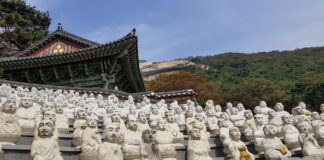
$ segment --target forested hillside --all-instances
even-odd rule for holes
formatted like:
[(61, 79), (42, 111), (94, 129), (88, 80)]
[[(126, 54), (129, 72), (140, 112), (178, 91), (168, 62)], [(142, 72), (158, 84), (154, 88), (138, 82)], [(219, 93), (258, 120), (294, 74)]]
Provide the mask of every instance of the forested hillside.
[[(205, 81), (214, 85), (213, 89), (217, 97), (213, 100), (217, 103), (224, 105), (227, 100), (236, 103), (241, 102), (245, 104), (247, 108), (252, 108), (257, 105), (260, 100), (266, 100), (269, 106), (274, 106), (276, 102), (283, 102), (287, 110), (297, 105), (299, 101), (304, 101), (314, 110), (318, 110), (320, 103), (324, 103), (324, 47), (311, 48), (297, 49), (293, 51), (281, 51), (263, 52), (251, 54), (235, 53), (227, 53), (218, 55), (202, 57), (191, 57), (188, 59), (197, 64), (202, 64), (210, 67), (207, 71), (194, 66), (187, 67), (183, 70), (200, 75), (205, 79)], [(205, 101), (200, 101), (201, 105)]]

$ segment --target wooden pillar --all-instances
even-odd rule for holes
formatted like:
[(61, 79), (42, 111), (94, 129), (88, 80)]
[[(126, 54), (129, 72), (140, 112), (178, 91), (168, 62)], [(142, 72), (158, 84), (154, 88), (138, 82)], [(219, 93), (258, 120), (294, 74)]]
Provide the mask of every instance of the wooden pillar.
[(106, 73), (104, 71), (103, 60), (100, 61), (101, 73)]
[(44, 83), (46, 80), (44, 75), (42, 69), (39, 69), (40, 74), (41, 78), (41, 79)]
[(68, 64), (68, 68), (70, 79), (70, 84), (71, 86), (75, 86), (75, 84), (73, 78), (72, 68), (71, 64)]
[(9, 74), (9, 78), (12, 82), (13, 80), (13, 78), (11, 73), (7, 73)]
[(31, 83), (29, 73), (28, 69), (27, 71), (26, 69), (25, 74), (26, 78), (28, 83)]
[(53, 67), (56, 79), (57, 80), (59, 80), (59, 76), (57, 71), (57, 67), (55, 66)]
[(91, 76), (89, 74), (88, 67), (87, 63), (84, 63), (85, 72), (87, 76)]

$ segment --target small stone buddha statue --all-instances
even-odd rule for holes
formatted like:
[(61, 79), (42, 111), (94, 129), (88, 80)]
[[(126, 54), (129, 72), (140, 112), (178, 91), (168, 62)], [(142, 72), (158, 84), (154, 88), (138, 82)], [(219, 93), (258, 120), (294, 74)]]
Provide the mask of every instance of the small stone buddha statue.
[(53, 139), (53, 133), (55, 129), (55, 123), (48, 119), (43, 119), (45, 120), (41, 120), (38, 126), (38, 138), (34, 140), (31, 146), (31, 151), (30, 155), (33, 160), (63, 160), (63, 159), (60, 152), (59, 147), (57, 140)]
[(269, 120), (268, 124), (276, 126), (278, 131), (277, 133), (278, 133), (277, 135), (280, 139), (282, 136), (281, 131), (282, 125), (283, 127), (283, 122), (281, 117), (277, 116), (277, 112), (276, 112), (273, 110), (269, 110), (268, 112), (268, 116)]
[[(15, 99), (11, 98), (8, 98), (2, 105), (2, 112), (0, 112), (0, 146), (4, 144), (8, 144), (13, 145), (20, 139), (21, 133), (21, 127), (20, 127), (18, 119), (15, 113), (17, 109), (17, 105)], [(1, 151), (1, 146), (0, 149)]]
[(142, 133), (142, 131), (146, 129), (150, 129), (149, 125), (147, 121), (146, 114), (142, 111), (140, 112), (139, 112), (137, 120), (138, 124), (137, 122), (137, 131), (141, 133)]
[(191, 127), (192, 129), (191, 124), (194, 120), (195, 121), (194, 115), (194, 111), (192, 110), (188, 110), (186, 114), (186, 121), (185, 125), (186, 127), (186, 132), (189, 133), (190, 133)]
[(55, 109), (56, 115), (56, 127), (58, 130), (60, 134), (68, 134), (69, 132), (69, 128), (68, 119), (63, 113), (63, 106), (61, 105), (56, 105)]
[(317, 141), (314, 136), (310, 131), (311, 130), (311, 126), (306, 122), (301, 122), (297, 124), (297, 128), (298, 128), (300, 133), (298, 137), (299, 142), (301, 145), (302, 151), (304, 156), (311, 156), (320, 155), (324, 155), (324, 149), (320, 147)]
[(104, 132), (105, 138), (104, 142), (101, 144), (98, 150), (98, 160), (123, 160), (123, 154), (120, 146), (117, 142), (118, 140), (121, 136), (120, 128), (118, 124), (116, 123), (110, 123), (112, 124), (108, 124), (105, 128), (106, 128)]
[(97, 119), (94, 117), (88, 117), (87, 120), (87, 126), (85, 130), (83, 131), (82, 136), (81, 153), (79, 157), (80, 159), (81, 160), (97, 159), (98, 155), (98, 151), (99, 147), (101, 144), (101, 137), (98, 130), (97, 125)]
[(182, 111), (181, 106), (180, 108), (179, 106), (175, 108), (175, 121), (178, 125), (180, 130), (183, 131), (181, 130), (185, 130), (185, 116)]
[(170, 112), (168, 112), (166, 113), (166, 117), (167, 123), (165, 124), (166, 126), (166, 130), (170, 132), (171, 133), (172, 133), (174, 141), (172, 142), (177, 143), (184, 141), (183, 140), (183, 135), (180, 131), (179, 127), (178, 126), (174, 121), (174, 114)]
[(318, 124), (323, 122), (320, 118), (320, 116), (318, 112), (312, 112), (311, 115), (311, 123), (313, 130), (315, 130)]
[(173, 143), (173, 137), (174, 137), (170, 132), (166, 130), (166, 125), (165, 121), (161, 120), (158, 123), (158, 129), (155, 135), (154, 139), (159, 156), (160, 159), (165, 160), (176, 160), (176, 152), (175, 148), (172, 143)]
[(322, 103), (320, 107), (321, 112), (320, 116), (322, 121), (324, 121), (324, 103)]
[(297, 128), (292, 124), (293, 122), (292, 116), (288, 115), (283, 115), (282, 119), (284, 123), (284, 125), (281, 129), (282, 134), (284, 139), (284, 141), (288, 148), (292, 151), (296, 151), (301, 149), (301, 147), (298, 140), (299, 132)]
[(241, 134), (239, 128), (235, 127), (229, 130), (229, 134), (231, 139), (231, 141), (229, 144), (229, 153), (230, 157), (234, 160), (242, 160), (240, 159), (249, 160), (255, 160), (254, 155), (249, 152), (245, 143), (240, 140), (241, 136)]
[(190, 137), (188, 143), (187, 151), (188, 155), (188, 160), (211, 160), (213, 159), (209, 156), (210, 148), (209, 141), (208, 141), (210, 134), (207, 132), (202, 130), (201, 126), (195, 125), (194, 124), (193, 128), (190, 133)]
[(142, 132), (139, 132), (137, 127), (138, 127), (137, 123), (138, 123), (136, 119), (130, 119), (127, 124), (127, 129), (124, 134), (124, 139), (122, 147), (122, 149), (124, 156), (123, 156), (125, 160), (136, 160), (141, 159), (142, 155), (144, 152), (144, 145), (142, 139)]
[(254, 128), (252, 128), (253, 130), (254, 142), (255, 150), (258, 151), (259, 154), (262, 154), (264, 150), (262, 147), (263, 147), (262, 144), (263, 141), (265, 136), (264, 133), (264, 129), (263, 131), (264, 126), (264, 122), (262, 114), (259, 114), (255, 115), (255, 124), (256, 124)]
[(30, 132), (34, 131), (35, 123), (35, 117), (36, 113), (31, 107), (33, 106), (33, 102), (31, 98), (29, 97), (22, 97), (21, 101), (20, 102), (20, 107), (16, 112), (16, 114), (19, 119), (19, 123), (22, 128), (22, 132)]
[(145, 149), (142, 155), (144, 160), (159, 160), (159, 154), (158, 156), (156, 145), (153, 140), (153, 131), (151, 129), (147, 129), (142, 132), (142, 139), (144, 143), (144, 149)]
[(282, 143), (280, 139), (276, 135), (278, 131), (276, 126), (270, 125), (268, 125), (264, 127), (264, 131), (265, 137), (262, 143), (262, 147), (264, 151), (265, 158), (271, 160), (280, 159), (284, 158), (291, 157), (291, 153), (287, 147), (287, 146)]
[(219, 132), (219, 127), (217, 122), (218, 122), (217, 118), (216, 117), (216, 112), (214, 110), (210, 110), (208, 111), (207, 112), (207, 117), (208, 115), (207, 122), (207, 126), (210, 133), (211, 134), (218, 134)]
[(254, 141), (253, 127), (254, 129), (256, 126), (253, 116), (253, 114), (251, 110), (245, 110), (244, 114), (245, 120), (244, 126), (243, 129), (243, 134), (245, 135), (246, 139), (252, 142), (253, 141)]
[(157, 128), (157, 122), (161, 119), (163, 118), (159, 115), (158, 111), (159, 111), (156, 105), (152, 105), (151, 112), (149, 119), (149, 124), (150, 128), (153, 128), (151, 129), (156, 130)]
[(244, 115), (240, 115), (237, 108), (233, 107), (230, 109), (230, 113), (231, 113), (229, 117), (230, 121), (235, 125), (233, 126), (240, 128), (242, 130), (243, 130), (243, 126), (244, 126), (245, 119)]
[(81, 148), (82, 140), (82, 136), (83, 132), (87, 126), (87, 115), (85, 109), (82, 109), (82, 108), (78, 110), (76, 115), (76, 119), (73, 126), (74, 130), (73, 135), (72, 134), (73, 139), (72, 141), (73, 145), (77, 148)]
[(287, 116), (290, 115), (287, 111), (284, 110), (284, 107), (282, 103), (276, 103), (275, 107), (276, 113), (277, 111), (277, 116), (282, 117), (285, 115)]

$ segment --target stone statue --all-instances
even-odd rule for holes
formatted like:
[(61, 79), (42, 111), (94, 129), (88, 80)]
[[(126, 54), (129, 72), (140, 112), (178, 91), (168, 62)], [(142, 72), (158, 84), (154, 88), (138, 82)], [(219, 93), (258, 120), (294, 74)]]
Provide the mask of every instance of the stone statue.
[(171, 134), (172, 132), (173, 138), (173, 142), (175, 143), (182, 142), (183, 140), (183, 135), (180, 131), (179, 127), (178, 126), (174, 121), (174, 114), (169, 112), (166, 113), (166, 117), (167, 123), (164, 125), (166, 126), (166, 130), (170, 132)]
[(125, 131), (124, 135), (124, 139), (122, 147), (122, 150), (124, 154), (124, 156), (123, 156), (125, 160), (137, 160), (142, 158), (143, 156), (144, 151), (145, 153), (144, 146), (142, 139), (142, 132), (139, 132), (137, 127), (138, 127), (136, 119), (132, 119), (130, 120), (129, 120), (127, 125), (128, 129)]
[(211, 134), (219, 134), (219, 130), (218, 121), (216, 117), (216, 112), (214, 110), (211, 110), (207, 111), (207, 117), (208, 115), (207, 122), (207, 126), (210, 133)]
[(324, 143), (324, 122), (319, 122), (321, 123), (318, 123), (315, 129), (315, 137), (318, 142), (318, 143), (323, 149)]
[(277, 111), (277, 116), (282, 117), (286, 115), (287, 116), (291, 115), (286, 111), (285, 112), (284, 107), (282, 103), (276, 103), (275, 107), (276, 113)]
[(232, 115), (231, 114), (230, 110), (233, 106), (231, 102), (227, 102), (226, 105), (226, 112), (228, 115)]
[(179, 106), (175, 108), (175, 122), (178, 126), (181, 131), (184, 130), (185, 130), (185, 116), (182, 112), (181, 106), (180, 108)]
[(209, 156), (210, 148), (209, 141), (208, 141), (210, 134), (207, 132), (202, 130), (201, 126), (194, 125), (194, 126), (190, 133), (190, 137), (188, 143), (187, 152), (188, 156), (188, 160), (211, 160), (213, 159)]
[(230, 157), (234, 160), (242, 160), (240, 159), (249, 160), (255, 160), (254, 155), (249, 152), (245, 143), (240, 140), (241, 136), (241, 134), (239, 128), (235, 127), (229, 130), (229, 134), (231, 139), (231, 143), (230, 141), (228, 148), (229, 148), (229, 153)]
[(303, 153), (304, 156), (317, 155), (323, 155), (324, 153), (324, 149), (320, 147), (316, 139), (315, 139), (313, 134), (308, 131), (310, 131), (310, 127), (308, 123), (307, 125), (307, 122), (301, 122), (297, 124), (297, 128), (298, 127), (300, 133), (298, 137), (299, 142), (301, 145), (301, 146)]
[(77, 112), (76, 119), (73, 126), (74, 130), (73, 135), (72, 134), (73, 139), (72, 141), (73, 145), (77, 148), (81, 148), (82, 140), (82, 136), (83, 132), (87, 126), (87, 120), (86, 122), (87, 115), (85, 111), (85, 109), (79, 109)]
[(222, 143), (224, 147), (223, 150), (224, 153), (228, 155), (230, 154), (229, 147), (229, 145), (231, 141), (229, 134), (229, 121), (223, 120), (222, 120), (218, 121), (218, 122), (220, 130), (220, 132), (219, 136)]
[(228, 125), (228, 128), (230, 128), (234, 127), (234, 123), (233, 125), (232, 121), (229, 120), (229, 117), (227, 113), (223, 112), (222, 112), (220, 116), (220, 119), (227, 121)]
[[(193, 125), (197, 125), (200, 126), (203, 131), (207, 131), (207, 130), (206, 126), (204, 122), (202, 113), (197, 114), (195, 115), (195, 119), (194, 123), (191, 124)], [(195, 126), (191, 126), (193, 127)]]
[(311, 112), (310, 111), (306, 109), (306, 104), (303, 102), (301, 102), (297, 105), (302, 108), (303, 112), (307, 117), (309, 119), (311, 115)]
[(301, 147), (298, 140), (299, 132), (297, 128), (291, 123), (293, 123), (292, 116), (288, 115), (283, 115), (282, 120), (283, 118), (284, 125), (281, 129), (281, 130), (284, 140), (285, 143), (289, 149), (289, 150), (294, 151), (301, 150)]
[(48, 119), (44, 119), (46, 120), (41, 120), (38, 126), (38, 139), (34, 140), (31, 146), (31, 151), (30, 155), (33, 160), (63, 160), (60, 153), (59, 146), (57, 140), (53, 139), (53, 133), (55, 128), (55, 124), (50, 120)]
[(233, 123), (235, 127), (237, 127), (241, 130), (243, 130), (244, 123), (245, 119), (244, 115), (242, 115), (238, 114), (238, 109), (234, 107), (233, 106), (230, 110), (230, 114), (231, 113), (229, 118), (232, 123)]
[(146, 118), (146, 114), (142, 111), (140, 112), (139, 112), (137, 120), (138, 123), (136, 124), (137, 126), (137, 130), (139, 133), (143, 133), (141, 132), (146, 129), (150, 129), (149, 125)]
[(196, 106), (196, 114), (202, 114), (200, 115), (204, 118), (203, 119), (204, 124), (207, 120), (207, 117), (204, 112), (201, 106), (197, 105), (199, 106)]
[(254, 137), (253, 128), (257, 127), (256, 126), (253, 116), (253, 115), (251, 110), (245, 110), (244, 115), (246, 120), (245, 121), (243, 129), (243, 134), (245, 135), (246, 139), (252, 142), (253, 140), (254, 142)]
[(208, 112), (208, 111), (213, 110), (215, 111), (214, 104), (215, 103), (211, 100), (207, 100), (206, 103), (206, 107), (205, 111)]
[(283, 127), (283, 122), (281, 117), (277, 116), (275, 111), (273, 110), (269, 110), (268, 113), (269, 120), (268, 124), (272, 125), (277, 127), (277, 135), (280, 139), (282, 136), (281, 131), (282, 125)]
[[(125, 124), (123, 120), (122, 120), (119, 112), (116, 111), (112, 113), (111, 117), (111, 121), (112, 123), (116, 123), (119, 124), (121, 135), (123, 135), (124, 135), (124, 133), (126, 130), (127, 129)], [(122, 138), (123, 140), (123, 137), (121, 136)]]
[(149, 124), (152, 129), (155, 130), (157, 129), (157, 122), (161, 119), (163, 118), (159, 115), (158, 111), (159, 111), (156, 105), (152, 105), (151, 112), (149, 119)]
[(69, 128), (68, 119), (63, 113), (63, 106), (61, 105), (56, 105), (56, 127), (58, 130), (60, 134), (68, 134), (69, 132)]
[(159, 160), (159, 156), (157, 152), (156, 144), (153, 141), (153, 131), (151, 129), (147, 129), (142, 132), (142, 139), (144, 143), (144, 149), (145, 149), (143, 153), (142, 152), (143, 158), (145, 160)]
[(324, 120), (324, 103), (322, 103), (320, 107), (321, 112), (320, 116), (323, 122)]
[(318, 112), (312, 112), (311, 115), (311, 123), (313, 130), (315, 130), (318, 124), (322, 122), (323, 122), (320, 118), (320, 116)]
[(220, 105), (215, 105), (216, 118), (220, 118), (221, 112), (222, 114), (222, 109)]
[(237, 105), (238, 113), (239, 115), (244, 116), (245, 109), (243, 104), (242, 103), (238, 103)]
[(173, 137), (174, 137), (170, 132), (166, 130), (166, 126), (165, 121), (161, 120), (158, 123), (158, 130), (155, 135), (154, 139), (159, 156), (160, 159), (165, 160), (176, 160), (176, 152), (175, 148), (172, 143), (173, 143)]
[(117, 142), (118, 139), (120, 138), (121, 134), (119, 125), (116, 123), (111, 123), (105, 127), (106, 129), (104, 132), (105, 138), (104, 143), (101, 144), (98, 150), (98, 160), (123, 160), (123, 154), (120, 146)]
[(138, 115), (138, 111), (137, 113), (136, 108), (137, 107), (134, 106), (130, 107), (129, 111), (130, 109), (128, 116), (127, 115), (129, 121), (130, 118), (131, 119), (137, 119)]
[(191, 124), (194, 120), (195, 122), (194, 114), (193, 110), (188, 110), (186, 114), (186, 125), (185, 123), (186, 128), (186, 132), (189, 133), (190, 133), (191, 128), (192, 128)]
[(264, 151), (262, 144), (265, 136), (264, 133), (264, 129), (263, 131), (264, 126), (264, 122), (263, 118), (265, 118), (260, 114), (256, 115), (255, 116), (255, 124), (256, 124), (254, 128), (251, 129), (253, 129), (254, 143), (254, 144), (256, 151), (258, 151), (259, 154), (262, 154)]
[(281, 138), (276, 137), (277, 132), (277, 127), (272, 125), (268, 125), (264, 127), (264, 131), (265, 137), (262, 144), (262, 148), (264, 149), (264, 154), (266, 159), (269, 160), (275, 160), (284, 158), (291, 157), (291, 153), (287, 147), (287, 146), (282, 143), (280, 139)]
[(2, 105), (2, 112), (0, 112), (0, 151), (1, 149), (1, 145), (5, 144), (9, 144), (13, 145), (20, 139), (21, 133), (21, 128), (19, 124), (18, 118), (16, 117), (15, 113), (17, 109), (17, 105), (15, 100), (8, 98)]
[[(63, 112), (66, 117), (72, 119), (74, 119), (74, 104), (66, 102), (63, 104)], [(72, 100), (71, 100), (69, 101), (74, 101)]]
[(294, 123), (295, 125), (302, 122), (307, 121), (311, 126), (311, 123), (305, 114), (304, 110), (299, 106), (295, 107), (295, 112), (296, 114), (294, 116)]
[(120, 113), (121, 117), (121, 120), (122, 118), (125, 122), (127, 119), (127, 117), (129, 113), (129, 108), (126, 108), (123, 104), (119, 104), (119, 106), (116, 110)]
[(260, 110), (258, 112), (264, 116), (263, 121), (264, 119), (264, 123), (265, 125), (268, 124), (268, 111), (272, 109), (268, 107), (267, 106), (267, 105), (265, 101), (260, 101), (259, 106), (256, 106), (255, 109), (255, 112), (257, 115), (257, 111), (256, 110)]
[(87, 120), (87, 126), (85, 130), (83, 131), (82, 136), (81, 153), (79, 156), (80, 160), (86, 160), (93, 159), (97, 159), (98, 155), (98, 151), (99, 147), (101, 144), (101, 137), (98, 130), (97, 125), (97, 121), (95, 117), (88, 117)]
[(106, 113), (103, 119), (104, 121), (103, 120), (103, 125), (106, 126), (110, 124), (111, 122), (112, 124), (111, 120), (111, 116), (115, 111), (115, 110), (112, 106), (108, 106), (106, 109)]
[(36, 112), (32, 109), (30, 108), (33, 106), (33, 102), (31, 98), (27, 97), (23, 97), (20, 102), (20, 108), (17, 110), (16, 115), (17, 115), (19, 119), (19, 123), (22, 128), (22, 132), (30, 132), (34, 131), (35, 123), (35, 118)]

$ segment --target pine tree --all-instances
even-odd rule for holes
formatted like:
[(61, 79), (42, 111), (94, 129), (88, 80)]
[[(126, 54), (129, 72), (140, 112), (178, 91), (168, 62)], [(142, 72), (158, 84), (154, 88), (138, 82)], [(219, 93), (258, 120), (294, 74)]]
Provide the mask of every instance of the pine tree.
[(32, 44), (32, 43), (41, 39), (49, 33), (48, 28), (50, 24), (51, 19), (48, 12), (42, 12), (38, 10), (34, 7), (29, 5), (26, 5), (25, 1), (21, 0), (1, 0), (0, 3), (0, 57), (11, 56), (14, 52), (23, 50)]

